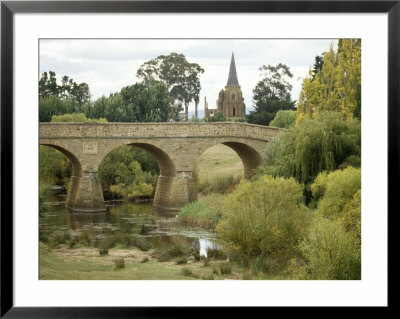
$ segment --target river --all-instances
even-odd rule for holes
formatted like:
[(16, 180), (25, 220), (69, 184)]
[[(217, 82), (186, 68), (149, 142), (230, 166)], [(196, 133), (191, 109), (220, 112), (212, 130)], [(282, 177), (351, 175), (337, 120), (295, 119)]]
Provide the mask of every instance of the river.
[(39, 235), (41, 240), (63, 243), (64, 238), (70, 243), (81, 243), (96, 247), (102, 242), (116, 240), (120, 242), (140, 242), (151, 248), (157, 248), (163, 245), (176, 245), (190, 247), (199, 251), (200, 255), (207, 256), (207, 248), (218, 248), (216, 242), (217, 236), (215, 232), (189, 226), (179, 222), (178, 215), (154, 212), (151, 202), (138, 203), (118, 201), (106, 201), (106, 213), (84, 213), (72, 212), (65, 207), (66, 195), (48, 195), (45, 199), (47, 210), (39, 218)]

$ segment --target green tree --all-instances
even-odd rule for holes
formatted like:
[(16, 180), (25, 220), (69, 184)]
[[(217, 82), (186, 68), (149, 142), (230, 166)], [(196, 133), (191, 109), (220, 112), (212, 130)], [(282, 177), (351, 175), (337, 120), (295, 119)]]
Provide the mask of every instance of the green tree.
[(152, 86), (159, 82), (165, 83), (173, 101), (179, 101), (185, 104), (185, 113), (187, 114), (189, 102), (199, 100), (199, 94), (201, 89), (200, 80), (200, 75), (205, 71), (198, 63), (189, 63), (183, 54), (171, 53), (168, 55), (162, 55), (141, 65), (137, 72), (136, 76), (143, 81), (146, 86)]
[(99, 166), (98, 172), (103, 191), (111, 191), (125, 198), (133, 198), (136, 196), (152, 196), (156, 186), (159, 170), (157, 163), (149, 153), (139, 148), (127, 145), (119, 147), (109, 153), (103, 160)]
[(312, 72), (312, 79), (314, 80), (316, 75), (321, 73), (319, 72), (321, 72), (324, 60), (323, 56), (316, 56), (315, 59), (315, 61)]
[(294, 126), (296, 120), (297, 114), (297, 112), (293, 110), (281, 110), (276, 113), (275, 118), (271, 121), (269, 125), (274, 127), (285, 128), (289, 128), (293, 126)]
[(72, 172), (72, 168), (71, 164), (67, 158), (59, 151), (47, 146), (41, 145), (39, 147), (39, 181), (41, 185), (58, 185), (63, 187), (68, 188), (69, 184), (69, 179)]
[(269, 125), (279, 110), (295, 110), (295, 101), (292, 101), (291, 94), (292, 85), (289, 83), (289, 79), (293, 77), (288, 66), (281, 63), (276, 66), (264, 65), (259, 69), (262, 73), (262, 79), (257, 84), (253, 92), (254, 111), (252, 111), (247, 116), (247, 122), (262, 125)]
[(318, 113), (328, 111), (335, 111), (340, 113), (347, 118), (355, 117), (361, 119), (361, 39), (340, 39), (338, 43), (338, 49), (334, 52), (332, 44), (329, 51), (324, 53), (322, 67), (317, 73), (310, 71), (308, 76), (303, 80), (302, 89), (299, 99), (297, 109), (298, 113), (297, 124), (307, 117), (315, 117)]
[(58, 97), (59, 95), (59, 87), (57, 83), (56, 74), (55, 72), (51, 71), (50, 70), (48, 74), (47, 72), (42, 73), (39, 82), (39, 97), (44, 98), (51, 97), (49, 96), (54, 96)]
[(292, 129), (285, 132), (268, 146), (266, 159), (264, 163), (260, 168), (259, 174), (267, 173), (276, 176), (293, 177), (298, 181), (305, 184), (310, 184), (321, 171), (331, 171), (335, 170), (351, 156), (361, 157), (361, 124), (359, 120), (355, 119), (342, 119), (340, 114), (336, 112), (328, 112), (319, 114), (315, 119), (308, 118)]
[(90, 98), (90, 90), (88, 84), (84, 82), (80, 83), (77, 83), (66, 75), (62, 76), (61, 84), (57, 84), (56, 73), (50, 70), (48, 74), (47, 72), (42, 73), (39, 82), (39, 97), (46, 98), (53, 96), (57, 97), (64, 100), (69, 99), (73, 99), (80, 105), (84, 104), (89, 102)]
[(39, 122), (50, 122), (53, 115), (60, 115), (68, 113), (74, 113), (78, 111), (79, 107), (77, 102), (73, 99), (63, 100), (56, 96), (49, 96), (45, 98), (40, 96), (39, 100)]
[(170, 97), (166, 87), (163, 83), (158, 83), (153, 86), (146, 86), (140, 82), (129, 86), (123, 87), (120, 92), (110, 94), (108, 98), (103, 96), (97, 100), (85, 110), (87, 115), (93, 118), (102, 117), (106, 118), (108, 122), (165, 122), (170, 117), (173, 110)]

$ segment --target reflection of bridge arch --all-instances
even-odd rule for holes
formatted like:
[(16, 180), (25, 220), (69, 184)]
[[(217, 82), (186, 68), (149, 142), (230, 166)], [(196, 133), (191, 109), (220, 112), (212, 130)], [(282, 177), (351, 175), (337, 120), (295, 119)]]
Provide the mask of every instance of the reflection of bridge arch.
[(74, 168), (74, 184), (68, 197), (68, 205), (76, 210), (85, 211), (99, 211), (104, 210), (104, 203), (100, 185), (97, 174), (99, 164), (110, 151), (122, 145), (135, 145), (149, 152), (156, 160), (160, 168), (160, 172), (153, 204), (160, 209), (177, 210), (188, 203), (197, 199), (197, 193), (193, 176), (197, 158), (208, 148), (217, 144), (223, 144), (233, 149), (240, 157), (244, 166), (245, 178), (250, 178), (256, 168), (261, 164), (268, 142), (274, 138), (280, 131), (279, 129), (244, 123), (225, 122), (221, 123), (40, 123), (40, 144), (58, 148), (71, 160)]

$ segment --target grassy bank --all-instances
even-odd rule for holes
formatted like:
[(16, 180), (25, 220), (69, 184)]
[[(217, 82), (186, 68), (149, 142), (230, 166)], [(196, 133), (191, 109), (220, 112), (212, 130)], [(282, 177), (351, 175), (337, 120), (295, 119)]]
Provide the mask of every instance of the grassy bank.
[(241, 272), (239, 267), (234, 263), (218, 260), (189, 260), (183, 257), (179, 257), (163, 262), (158, 261), (155, 250), (144, 252), (138, 249), (110, 249), (107, 255), (100, 256), (97, 248), (88, 247), (69, 248), (63, 244), (54, 249), (50, 249), (47, 245), (40, 243), (40, 272), (39, 276), (41, 280), (197, 280), (208, 280), (241, 279)]
[(197, 201), (189, 204), (180, 210), (179, 215), (179, 219), (181, 222), (188, 223), (195, 225), (214, 229), (216, 225), (219, 221), (221, 217), (221, 206), (224, 196), (220, 194), (212, 194), (203, 197)]
[(224, 193), (232, 191), (237, 183), (238, 184), (243, 177), (243, 164), (237, 153), (227, 146), (220, 144), (212, 147), (205, 151), (199, 158), (197, 162), (197, 167), (195, 173), (197, 187), (199, 192), (206, 194), (213, 193)]

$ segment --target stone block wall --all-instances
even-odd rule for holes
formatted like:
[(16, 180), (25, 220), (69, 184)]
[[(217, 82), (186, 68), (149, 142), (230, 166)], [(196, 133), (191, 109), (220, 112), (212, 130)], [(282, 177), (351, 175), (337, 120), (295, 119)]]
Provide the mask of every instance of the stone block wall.
[(257, 166), (261, 164), (268, 144), (281, 130), (280, 129), (244, 123), (220, 122), (222, 123), (41, 123), (39, 128), (40, 132), (40, 144), (51, 146), (61, 151), (69, 158), (73, 165), (73, 175), (67, 200), (67, 205), (73, 209), (83, 211), (104, 211), (104, 203), (100, 185), (97, 174), (98, 168), (101, 162), (108, 153), (119, 146), (131, 144), (142, 148), (149, 152), (156, 160), (161, 170), (153, 203), (157, 207), (166, 210), (177, 210), (190, 202), (197, 200), (197, 193), (193, 177), (193, 172), (196, 166), (196, 160), (205, 150), (214, 145), (224, 144), (235, 150), (243, 162), (246, 178), (250, 177)]

